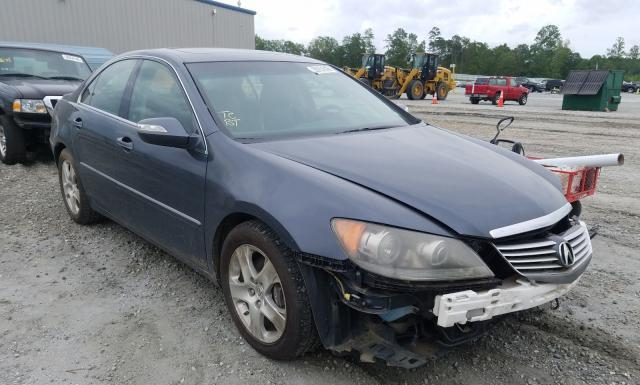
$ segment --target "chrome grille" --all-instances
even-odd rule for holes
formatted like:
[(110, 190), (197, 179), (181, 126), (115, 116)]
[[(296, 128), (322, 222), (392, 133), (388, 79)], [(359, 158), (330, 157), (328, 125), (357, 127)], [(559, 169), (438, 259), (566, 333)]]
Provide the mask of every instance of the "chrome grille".
[[(584, 260), (592, 253), (591, 243), (586, 225), (582, 221), (565, 232), (556, 236), (549, 236), (546, 238), (531, 240), (523, 242), (496, 243), (495, 246), (502, 255), (511, 265), (515, 269), (523, 274), (530, 273), (550, 272), (555, 271), (559, 272), (580, 264)], [(575, 258), (574, 264), (570, 267), (566, 267), (561, 264), (558, 258), (556, 250), (557, 244), (563, 240), (569, 243), (572, 247)]]

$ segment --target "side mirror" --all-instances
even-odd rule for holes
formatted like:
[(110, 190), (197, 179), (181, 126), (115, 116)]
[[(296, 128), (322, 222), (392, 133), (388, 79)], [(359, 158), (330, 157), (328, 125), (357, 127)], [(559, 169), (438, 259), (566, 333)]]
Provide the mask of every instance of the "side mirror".
[(196, 143), (197, 138), (187, 134), (181, 123), (176, 118), (170, 117), (163, 117), (159, 118), (152, 118), (141, 120), (138, 124), (138, 134), (142, 141), (151, 144), (170, 147), (183, 148), (191, 148)]

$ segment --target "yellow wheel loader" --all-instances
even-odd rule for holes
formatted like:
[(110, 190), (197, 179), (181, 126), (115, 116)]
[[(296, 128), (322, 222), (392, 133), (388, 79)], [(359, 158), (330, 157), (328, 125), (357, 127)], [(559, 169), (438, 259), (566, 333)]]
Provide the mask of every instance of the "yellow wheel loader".
[(345, 72), (373, 88), (389, 98), (400, 98), (405, 92), (410, 100), (424, 99), (427, 94), (431, 95), (435, 94), (439, 100), (445, 100), (449, 92), (455, 88), (453, 73), (448, 69), (438, 66), (438, 56), (430, 53), (419, 53), (412, 56), (412, 66), (410, 70), (385, 65), (385, 54), (363, 54), (362, 66), (358, 68), (343, 68)]
[(445, 100), (449, 92), (455, 88), (454, 73), (446, 68), (438, 66), (439, 62), (438, 55), (430, 53), (415, 53), (412, 58), (412, 67), (410, 71), (398, 75), (398, 82), (401, 86), (398, 92), (401, 95), (405, 93), (410, 100), (424, 99), (426, 95), (435, 95), (438, 100)]
[(397, 92), (400, 88), (396, 80), (398, 71), (395, 67), (385, 66), (385, 54), (363, 54), (362, 64), (360, 68), (354, 68), (344, 67), (343, 71), (373, 88), (384, 95), (391, 98), (396, 96)]

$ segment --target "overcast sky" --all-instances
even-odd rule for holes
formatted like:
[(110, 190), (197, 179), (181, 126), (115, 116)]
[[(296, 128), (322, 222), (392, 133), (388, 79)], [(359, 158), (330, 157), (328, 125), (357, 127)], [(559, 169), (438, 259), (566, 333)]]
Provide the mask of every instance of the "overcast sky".
[[(395, 1), (373, 0), (355, 1), (347, 0), (241, 0), (242, 7), (256, 10), (255, 26), (257, 35), (271, 39), (287, 39), (307, 44), (313, 37), (324, 35), (333, 36), (340, 41), (344, 35), (362, 31), (370, 27), (375, 31), (377, 50), (384, 51), (386, 36), (398, 27), (417, 34), (420, 40), (427, 38), (428, 30), (437, 25), (446, 39), (456, 34), (488, 43), (492, 46), (506, 43), (513, 47), (520, 43), (532, 44), (538, 29), (547, 24), (558, 25), (564, 39), (570, 40), (570, 47), (585, 57), (605, 53), (619, 35), (626, 39), (626, 51), (634, 44), (640, 44), (640, 0), (491, 0), (487, 1), (457, 0), (403, 0)], [(235, 6), (238, 1), (222, 0)]]

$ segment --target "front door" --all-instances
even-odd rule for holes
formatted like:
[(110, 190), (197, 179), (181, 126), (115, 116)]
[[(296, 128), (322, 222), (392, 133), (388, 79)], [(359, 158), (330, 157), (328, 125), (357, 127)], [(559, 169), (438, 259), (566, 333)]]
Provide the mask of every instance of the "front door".
[[(120, 134), (131, 139), (132, 149), (121, 151), (123, 161), (118, 180), (127, 186), (131, 203), (127, 210), (127, 220), (135, 225), (137, 229), (173, 253), (192, 260), (203, 266), (207, 265), (204, 240), (204, 207), (205, 177), (207, 161), (206, 148), (203, 140), (200, 147), (190, 150), (154, 145), (143, 142), (137, 135), (137, 128), (133, 126)], [(148, 118), (172, 117), (177, 119), (188, 134), (199, 133), (198, 124), (193, 111), (181, 85), (172, 69), (163, 63), (151, 60), (143, 60), (131, 91), (130, 101), (126, 114), (127, 120), (135, 123)]]

